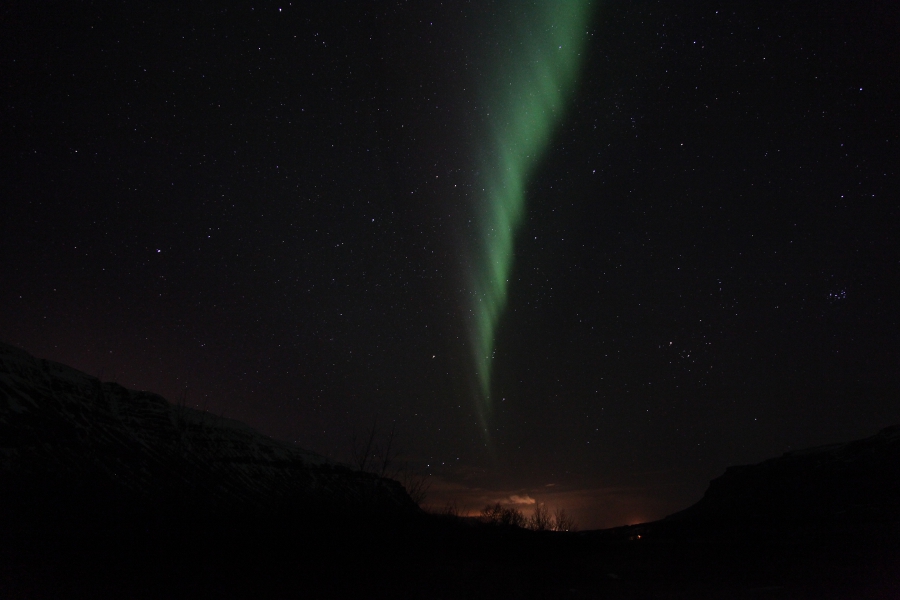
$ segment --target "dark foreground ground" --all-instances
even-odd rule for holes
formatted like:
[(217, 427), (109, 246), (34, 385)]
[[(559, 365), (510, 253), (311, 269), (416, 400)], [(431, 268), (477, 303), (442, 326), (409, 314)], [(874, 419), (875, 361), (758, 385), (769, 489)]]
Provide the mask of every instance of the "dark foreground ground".
[(319, 514), (268, 522), (203, 522), (202, 517), (153, 523), (134, 523), (106, 532), (96, 523), (47, 522), (44, 526), (6, 526), (0, 558), (0, 598), (614, 598), (808, 598), (813, 599), (900, 598), (900, 547), (895, 536), (876, 532), (844, 534), (808, 532), (805, 540), (797, 537), (719, 540), (657, 539), (646, 527), (570, 534), (541, 533), (461, 522), (446, 518), (405, 516), (388, 519), (330, 514), (325, 510)]

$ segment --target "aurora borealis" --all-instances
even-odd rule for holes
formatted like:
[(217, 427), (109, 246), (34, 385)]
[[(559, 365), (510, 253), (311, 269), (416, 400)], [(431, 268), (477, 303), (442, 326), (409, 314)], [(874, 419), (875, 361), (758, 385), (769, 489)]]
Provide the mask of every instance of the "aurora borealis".
[(493, 62), (486, 70), (483, 98), (486, 141), (477, 161), (482, 167), (476, 200), (476, 244), (471, 261), (470, 281), (471, 303), (470, 344), (480, 388), (479, 413), (485, 431), (491, 408), (492, 359), (495, 333), (507, 303), (509, 277), (514, 261), (516, 237), (526, 208), (526, 188), (530, 174), (546, 150), (555, 126), (563, 116), (581, 64), (591, 6), (588, 0), (565, 2), (542, 0), (536, 2), (516, 3), (504, 31), (496, 32), (498, 51), (492, 56)]

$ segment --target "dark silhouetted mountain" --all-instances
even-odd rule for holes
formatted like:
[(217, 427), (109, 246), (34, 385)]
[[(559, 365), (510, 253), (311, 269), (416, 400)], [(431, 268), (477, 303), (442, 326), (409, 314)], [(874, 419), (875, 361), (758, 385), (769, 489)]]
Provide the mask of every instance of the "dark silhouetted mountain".
[(891, 426), (866, 439), (789, 452), (758, 464), (731, 467), (719, 478), (712, 480), (703, 498), (694, 505), (655, 524), (658, 531), (688, 531), (701, 535), (720, 533), (724, 535), (785, 535), (882, 535), (900, 530), (900, 426)]
[(242, 423), (171, 403), (157, 394), (126, 389), (118, 384), (105, 382), (64, 365), (35, 358), (16, 348), (0, 343), (0, 498), (6, 513), (19, 521), (30, 517), (34, 523), (71, 518), (106, 524), (151, 516), (156, 519), (255, 516), (309, 512), (321, 509), (411, 512), (419, 510), (398, 482), (351, 470), (318, 455), (262, 435)]

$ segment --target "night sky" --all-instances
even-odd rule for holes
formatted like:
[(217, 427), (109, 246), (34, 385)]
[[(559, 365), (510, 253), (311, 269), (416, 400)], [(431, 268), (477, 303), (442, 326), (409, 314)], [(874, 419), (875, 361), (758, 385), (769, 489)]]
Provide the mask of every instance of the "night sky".
[(586, 528), (656, 519), (694, 503), (727, 465), (756, 462), (792, 449), (862, 437), (900, 421), (900, 7), (890, 0), (781, 2), (645, 1), (420, 1), (190, 2), (15, 2), (0, 9), (0, 159), (0, 340), (100, 377), (246, 422), (262, 432), (343, 461), (349, 459), (352, 433), (395, 426), (404, 461), (434, 477), (429, 503), (439, 507), (453, 500), (472, 512), (498, 499), (528, 511), (534, 500), (569, 509)]

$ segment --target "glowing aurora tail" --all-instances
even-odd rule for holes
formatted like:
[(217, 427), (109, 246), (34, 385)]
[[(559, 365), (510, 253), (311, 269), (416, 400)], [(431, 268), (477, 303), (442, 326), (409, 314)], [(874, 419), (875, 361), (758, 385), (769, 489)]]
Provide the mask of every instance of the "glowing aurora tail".
[(482, 91), (489, 137), (483, 147), (479, 162), (482, 176), (476, 210), (476, 243), (469, 269), (471, 301), (470, 343), (480, 390), (478, 411), (485, 434), (492, 407), (490, 399), (495, 333), (507, 302), (509, 278), (513, 262), (515, 238), (523, 218), (526, 183), (548, 143), (555, 125), (561, 120), (567, 98), (573, 90), (587, 36), (591, 2), (587, 0), (516, 0), (512, 7), (514, 31), (495, 32), (501, 51), (486, 73), (490, 79)]

